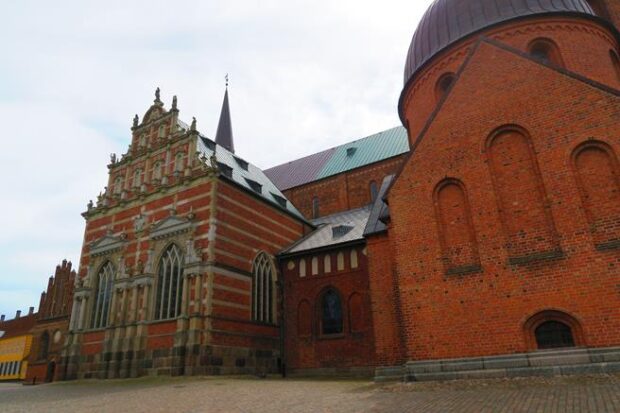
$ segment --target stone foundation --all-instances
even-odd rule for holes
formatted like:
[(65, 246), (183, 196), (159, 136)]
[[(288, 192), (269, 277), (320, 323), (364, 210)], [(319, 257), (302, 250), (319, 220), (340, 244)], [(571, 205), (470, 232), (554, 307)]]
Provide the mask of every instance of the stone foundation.
[(474, 358), (452, 359), (409, 362), (402, 366), (376, 368), (375, 373), (375, 382), (400, 381), (426, 381), (468, 379), (502, 378), (586, 374), (603, 374), (620, 372), (620, 347), (591, 349), (582, 348), (555, 350), (547, 350), (528, 353)]

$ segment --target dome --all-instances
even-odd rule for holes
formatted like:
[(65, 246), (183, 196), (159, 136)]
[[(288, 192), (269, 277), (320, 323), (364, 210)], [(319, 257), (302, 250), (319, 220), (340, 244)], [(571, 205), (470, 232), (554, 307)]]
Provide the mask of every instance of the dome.
[(500, 23), (506, 22), (530, 16), (580, 14), (591, 16), (596, 15), (585, 0), (436, 0), (431, 5), (423, 17), (413, 37), (408, 54), (405, 69), (405, 85), (419, 69), (434, 56), (443, 49), (470, 35)]

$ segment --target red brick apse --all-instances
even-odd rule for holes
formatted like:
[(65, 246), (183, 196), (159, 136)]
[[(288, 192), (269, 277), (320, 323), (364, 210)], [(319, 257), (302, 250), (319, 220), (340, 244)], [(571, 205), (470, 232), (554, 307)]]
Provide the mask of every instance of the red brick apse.
[[(620, 7), (616, 1), (552, 0), (437, 0), (431, 5), (415, 33), (406, 60), (404, 85), (398, 108), (403, 127), (394, 128), (263, 171), (235, 154), (227, 91), (214, 141), (199, 132), (195, 118), (189, 125), (180, 120), (176, 96), (167, 110), (158, 94), (143, 117), (134, 119), (131, 144), (121, 157), (110, 159), (108, 186), (83, 214), (86, 221), (83, 247), (73, 290), (70, 322), (54, 378), (107, 378), (162, 374), (268, 374), (375, 375), (377, 380), (418, 380), (620, 371), (620, 340), (620, 32)], [(49, 365), (49, 358), (40, 357), (39, 377)]]
[[(620, 272), (618, 265), (620, 254), (619, 109), (618, 32), (610, 23), (594, 15), (586, 2), (573, 2), (572, 9), (553, 12), (549, 1), (543, 14), (529, 12), (479, 30), (425, 56), (414, 48), (426, 29), (419, 29), (411, 49), (400, 107), (402, 119), (408, 127), (412, 150), (387, 196), (391, 219), (388, 233), (393, 250), (400, 315), (385, 318), (384, 329), (401, 326), (404, 343), (403, 361), (443, 359), (523, 353), (545, 347), (545, 329), (559, 328), (555, 334), (571, 335), (564, 344), (585, 347), (610, 347), (620, 345)], [(614, 2), (596, 2), (602, 7), (617, 8)], [(453, 1), (435, 3), (449, 9)]]

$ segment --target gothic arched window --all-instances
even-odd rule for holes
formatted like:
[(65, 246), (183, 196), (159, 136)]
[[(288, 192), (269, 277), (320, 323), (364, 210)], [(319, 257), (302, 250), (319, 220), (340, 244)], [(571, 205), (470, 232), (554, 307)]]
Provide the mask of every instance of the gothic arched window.
[(341, 334), (343, 331), (343, 317), (342, 304), (340, 296), (334, 289), (329, 289), (324, 292), (320, 300), (321, 320), (321, 334), (326, 335)]
[(113, 286), (114, 276), (115, 271), (112, 263), (108, 261), (107, 263), (102, 266), (97, 276), (94, 308), (92, 320), (92, 328), (102, 328), (107, 327), (108, 323)]
[(255, 321), (273, 324), (275, 321), (275, 305), (276, 301), (275, 286), (275, 277), (274, 268), (271, 260), (268, 255), (264, 253), (260, 253), (256, 258), (254, 262), (252, 272), (253, 276), (252, 281), (252, 319)]
[(183, 277), (183, 256), (181, 251), (174, 243), (165, 250), (160, 259), (158, 271), (157, 290), (155, 312), (154, 319), (168, 319), (175, 318), (180, 314)]

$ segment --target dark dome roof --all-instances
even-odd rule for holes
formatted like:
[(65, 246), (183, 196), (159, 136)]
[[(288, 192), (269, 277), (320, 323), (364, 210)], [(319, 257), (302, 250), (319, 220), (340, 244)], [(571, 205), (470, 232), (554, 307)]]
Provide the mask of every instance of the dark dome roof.
[(405, 69), (405, 83), (428, 61), (441, 50), (467, 36), (496, 24), (528, 16), (540, 15), (576, 13), (595, 15), (586, 0), (436, 0), (429, 8), (423, 17), (413, 37), (408, 54)]

